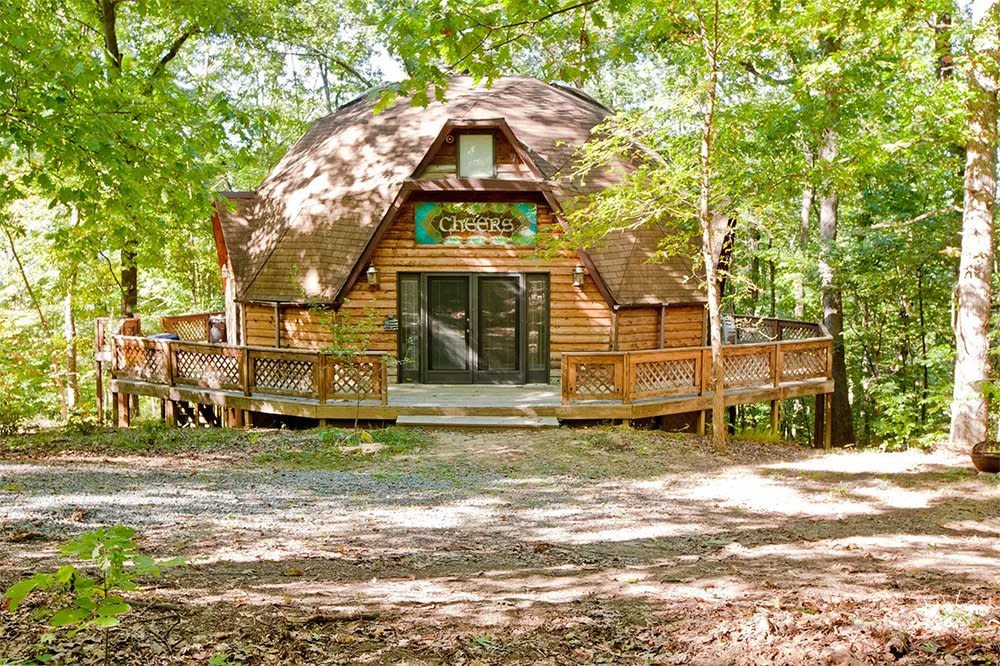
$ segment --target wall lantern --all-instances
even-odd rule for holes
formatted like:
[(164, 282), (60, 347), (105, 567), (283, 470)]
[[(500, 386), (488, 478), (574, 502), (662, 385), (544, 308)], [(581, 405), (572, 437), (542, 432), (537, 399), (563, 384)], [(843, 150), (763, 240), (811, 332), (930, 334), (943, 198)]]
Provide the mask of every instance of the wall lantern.
[(367, 284), (372, 287), (377, 287), (379, 283), (378, 278), (378, 273), (376, 268), (372, 265), (367, 268), (366, 274)]
[(573, 285), (576, 287), (582, 287), (584, 284), (584, 267), (581, 265), (577, 265), (573, 270)]

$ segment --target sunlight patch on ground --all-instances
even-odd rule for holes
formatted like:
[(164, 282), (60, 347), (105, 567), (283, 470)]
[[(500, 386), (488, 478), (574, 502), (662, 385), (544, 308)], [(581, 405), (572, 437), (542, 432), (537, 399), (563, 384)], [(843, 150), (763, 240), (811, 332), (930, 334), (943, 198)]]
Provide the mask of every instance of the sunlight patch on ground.
[(696, 502), (712, 502), (720, 506), (741, 508), (752, 512), (785, 515), (824, 516), (839, 516), (872, 512), (876, 509), (871, 504), (843, 498), (836, 498), (803, 492), (787, 483), (759, 475), (749, 470), (737, 468), (715, 477), (706, 479), (692, 487), (670, 489), (674, 497)]
[(967, 457), (956, 457), (952, 454), (944, 453), (927, 453), (916, 449), (902, 452), (848, 451), (809, 458), (797, 461), (783, 462), (761, 465), (761, 469), (771, 469), (828, 472), (851, 474), (892, 474), (922, 472), (957, 464), (967, 467), (969, 462)]

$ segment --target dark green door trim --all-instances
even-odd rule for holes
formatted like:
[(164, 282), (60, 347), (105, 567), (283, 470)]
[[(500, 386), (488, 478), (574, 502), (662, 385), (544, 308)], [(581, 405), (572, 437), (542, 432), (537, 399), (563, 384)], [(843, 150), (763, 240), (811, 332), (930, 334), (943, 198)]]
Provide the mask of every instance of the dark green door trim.
[[(549, 345), (550, 292), (548, 273), (505, 273), (436, 272), (432, 273), (399, 273), (398, 278), (398, 293), (402, 295), (404, 283), (409, 287), (408, 294), (419, 284), (417, 310), (412, 312), (414, 299), (398, 300), (400, 328), (397, 338), (398, 357), (409, 361), (399, 363), (398, 381), (451, 384), (507, 384), (546, 383), (550, 380)], [(481, 311), (482, 300), (514, 310), (506, 321), (502, 313)], [(513, 302), (496, 293), (483, 293), (492, 289), (501, 289), (504, 284), (513, 286), (517, 292)], [(504, 342), (490, 326), (502, 328), (513, 340), (513, 347), (504, 348)], [(413, 345), (412, 334), (419, 336), (419, 344)], [(418, 350), (417, 359), (412, 359), (414, 347)], [(412, 322), (416, 330), (412, 332), (407, 323)]]

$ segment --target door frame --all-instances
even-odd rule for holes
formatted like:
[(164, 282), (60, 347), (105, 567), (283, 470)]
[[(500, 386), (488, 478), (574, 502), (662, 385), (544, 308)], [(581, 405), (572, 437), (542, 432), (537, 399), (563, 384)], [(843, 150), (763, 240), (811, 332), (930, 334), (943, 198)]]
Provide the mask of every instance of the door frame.
[[(417, 277), (419, 306), (417, 322), (419, 341), (419, 363), (415, 373), (418, 383), (491, 384), (527, 384), (530, 378), (533, 382), (549, 382), (550, 364), (546, 359), (544, 370), (530, 370), (528, 352), (528, 276), (544, 276), (548, 298), (545, 304), (543, 346), (545, 358), (549, 359), (551, 298), (551, 279), (548, 272), (540, 271), (523, 272), (511, 271), (483, 272), (457, 271), (413, 272), (404, 275)], [(430, 347), (428, 293), (427, 287), (428, 277), (459, 277), (467, 279), (469, 309), (467, 319), (468, 334), (466, 340), (469, 371), (429, 371), (428, 364)], [(505, 278), (517, 278), (519, 295), (518, 330), (518, 370), (493, 373), (479, 370), (480, 315), (479, 294), (479, 278)], [(403, 335), (397, 337), (398, 352), (402, 358)], [(403, 381), (401, 367), (399, 381)]]

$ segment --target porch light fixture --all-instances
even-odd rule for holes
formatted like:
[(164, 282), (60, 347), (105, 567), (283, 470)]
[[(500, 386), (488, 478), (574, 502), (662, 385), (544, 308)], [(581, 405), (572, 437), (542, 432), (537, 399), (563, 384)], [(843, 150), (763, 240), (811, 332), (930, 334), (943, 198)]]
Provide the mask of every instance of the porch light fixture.
[(573, 285), (578, 288), (584, 286), (584, 267), (581, 265), (577, 265), (573, 270)]
[(366, 274), (367, 284), (371, 287), (377, 287), (379, 283), (378, 278), (378, 273), (376, 268), (372, 265), (367, 268)]

